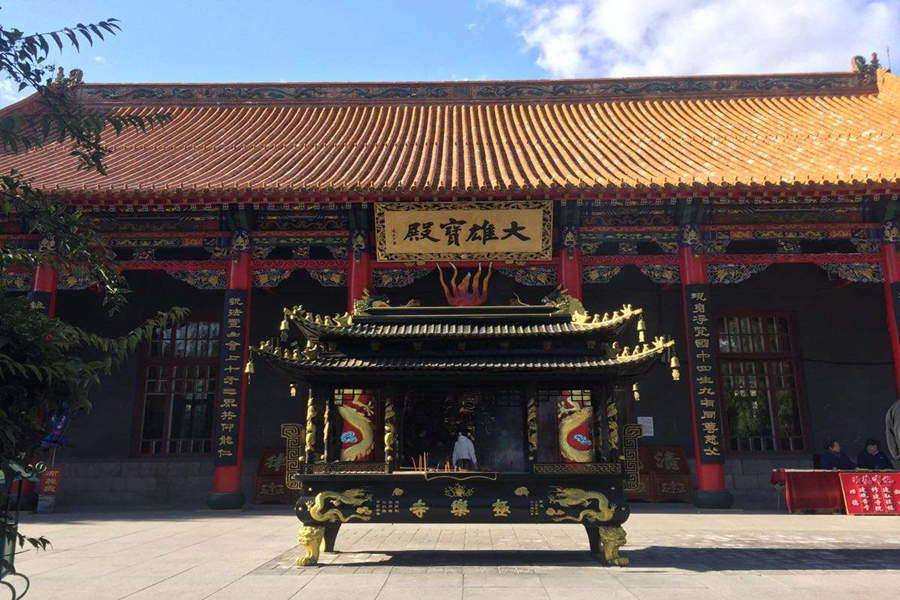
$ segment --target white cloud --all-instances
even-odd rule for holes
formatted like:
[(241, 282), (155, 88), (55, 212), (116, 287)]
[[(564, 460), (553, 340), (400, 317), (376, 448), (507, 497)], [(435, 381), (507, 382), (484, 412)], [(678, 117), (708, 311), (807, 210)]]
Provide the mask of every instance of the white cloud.
[(900, 0), (663, 0), (552, 0), (529, 4), (521, 0), (503, 0), (514, 19), (515, 27), (528, 49), (537, 50), (536, 64), (554, 76), (568, 77), (629, 76), (822, 71), (848, 71), (852, 55), (878, 53), (885, 64), (884, 48), (891, 45), (900, 57)]
[(0, 107), (11, 104), (31, 94), (33, 90), (30, 87), (18, 92), (18, 84), (9, 79), (0, 79)]
[(106, 62), (106, 58), (103, 56), (96, 56), (92, 59), (96, 62), (99, 63), (104, 63)]

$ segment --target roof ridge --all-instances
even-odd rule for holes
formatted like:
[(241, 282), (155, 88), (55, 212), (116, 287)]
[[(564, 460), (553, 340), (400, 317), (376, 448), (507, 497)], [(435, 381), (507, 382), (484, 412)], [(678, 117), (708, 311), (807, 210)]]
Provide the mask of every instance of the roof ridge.
[(732, 75), (703, 75), (659, 77), (466, 81), (356, 82), (233, 82), (211, 83), (84, 83), (79, 88), (79, 97), (85, 104), (219, 104), (223, 103), (258, 104), (287, 102), (310, 103), (448, 102), (537, 101), (595, 98), (633, 98), (765, 96), (878, 93), (876, 83), (852, 72)]

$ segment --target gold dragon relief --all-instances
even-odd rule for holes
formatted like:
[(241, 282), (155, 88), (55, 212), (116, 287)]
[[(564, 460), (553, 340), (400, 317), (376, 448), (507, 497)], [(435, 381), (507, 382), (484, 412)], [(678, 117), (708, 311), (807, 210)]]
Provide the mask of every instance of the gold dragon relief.
[[(546, 509), (545, 513), (555, 522), (569, 521), (578, 522), (598, 523), (610, 521), (613, 517), (617, 506), (609, 501), (606, 495), (600, 492), (586, 490), (578, 488), (569, 488), (555, 487), (549, 496), (549, 503), (557, 506), (551, 506)], [(574, 515), (563, 509), (583, 506), (584, 508)], [(590, 507), (593, 502), (596, 502), (596, 509)]]
[(565, 397), (558, 410), (559, 428), (559, 449), (564, 461), (574, 463), (587, 463), (593, 460), (592, 422), (592, 408), (581, 401)]
[(374, 409), (374, 397), (369, 391), (360, 389), (344, 390), (342, 401), (337, 408), (339, 414), (343, 421), (343, 425), (340, 439), (341, 443), (340, 460), (350, 462), (368, 460), (375, 445), (375, 439), (373, 419)]
[[(306, 508), (311, 518), (318, 522), (345, 523), (354, 519), (364, 521), (370, 521), (372, 514), (372, 509), (364, 504), (372, 501), (372, 495), (367, 493), (360, 487), (342, 492), (326, 491), (318, 493), (312, 500), (306, 502)], [(343, 504), (349, 507), (355, 507), (352, 512), (346, 513), (340, 508)], [(327, 505), (331, 507), (326, 510)]]

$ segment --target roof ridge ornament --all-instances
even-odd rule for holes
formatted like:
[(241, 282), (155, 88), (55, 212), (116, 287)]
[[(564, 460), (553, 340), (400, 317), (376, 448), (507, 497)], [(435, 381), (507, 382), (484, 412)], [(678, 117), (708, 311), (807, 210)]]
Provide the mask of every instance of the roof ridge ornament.
[(870, 84), (875, 83), (878, 70), (881, 66), (878, 59), (877, 52), (871, 53), (871, 62), (867, 64), (864, 56), (854, 56), (851, 61), (853, 72), (857, 74), (858, 79), (863, 83)]
[(554, 314), (560, 315), (565, 314), (570, 315), (574, 323), (586, 323), (593, 317), (586, 310), (581, 300), (569, 294), (567, 289), (560, 284), (551, 293), (543, 297), (540, 301), (546, 305), (558, 307)]

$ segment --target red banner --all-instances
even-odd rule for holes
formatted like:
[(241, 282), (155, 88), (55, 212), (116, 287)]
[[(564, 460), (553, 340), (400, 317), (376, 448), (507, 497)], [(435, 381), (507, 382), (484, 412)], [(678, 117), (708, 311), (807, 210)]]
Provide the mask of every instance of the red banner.
[(856, 515), (900, 515), (900, 472), (869, 472), (865, 473), (841, 472), (839, 476), (845, 506), (847, 514)]

